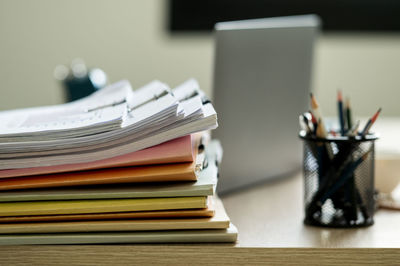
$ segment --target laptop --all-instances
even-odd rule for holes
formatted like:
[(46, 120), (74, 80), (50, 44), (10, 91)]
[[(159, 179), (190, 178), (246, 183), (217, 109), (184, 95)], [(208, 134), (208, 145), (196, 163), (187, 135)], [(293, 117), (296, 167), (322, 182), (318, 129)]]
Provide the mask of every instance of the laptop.
[(216, 45), (213, 86), (214, 98), (214, 105), (218, 115), (219, 127), (213, 132), (213, 136), (221, 141), (224, 151), (224, 156), (221, 165), (218, 189), (220, 193), (227, 192), (259, 183), (263, 181), (287, 176), (301, 169), (302, 153), (302, 143), (298, 137), (299, 125), (298, 116), (309, 109), (309, 94), (311, 90), (311, 82), (314, 44), (319, 30), (320, 19), (314, 15), (303, 15), (227, 22), (223, 22), (215, 24), (215, 41)]

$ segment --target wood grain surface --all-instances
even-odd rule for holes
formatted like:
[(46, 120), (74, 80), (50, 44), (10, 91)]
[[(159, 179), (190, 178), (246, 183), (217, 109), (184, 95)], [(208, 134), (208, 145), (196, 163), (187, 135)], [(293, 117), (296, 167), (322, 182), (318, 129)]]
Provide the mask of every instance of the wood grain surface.
[(396, 249), (323, 249), (273, 248), (266, 249), (260, 248), (237, 248), (224, 245), (115, 245), (100, 245), (92, 246), (4, 246), (0, 248), (1, 256), (1, 265), (119, 265), (187, 265), (191, 264), (196, 265), (309, 265), (395, 265), (400, 261), (400, 251)]

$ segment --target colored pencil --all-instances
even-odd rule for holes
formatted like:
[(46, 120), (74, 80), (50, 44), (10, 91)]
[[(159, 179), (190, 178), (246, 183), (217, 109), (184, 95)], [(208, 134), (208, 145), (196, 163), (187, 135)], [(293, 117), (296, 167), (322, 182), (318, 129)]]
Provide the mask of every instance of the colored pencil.
[(352, 123), (351, 109), (350, 100), (347, 96), (346, 101), (345, 107), (346, 115), (347, 127), (349, 131), (353, 126)]
[(377, 119), (382, 109), (383, 108), (379, 108), (377, 112), (371, 117), (373, 118), (370, 118), (364, 128), (360, 133), (360, 136), (364, 137), (368, 133), (370, 129)]
[(327, 135), (326, 129), (324, 123), (323, 124), (323, 119), (319, 106), (318, 102), (316, 100), (315, 96), (311, 93), (310, 92), (311, 102), (311, 107), (315, 116), (315, 117), (318, 121), (318, 128), (320, 128), (321, 134), (320, 136), (322, 137), (326, 137)]
[(345, 134), (345, 124), (343, 110), (343, 103), (342, 94), (340, 90), (338, 90), (337, 96), (338, 110), (338, 114), (340, 126), (340, 131), (342, 136), (346, 135)]
[(369, 153), (370, 153), (370, 150), (363, 155), (355, 161), (350, 163), (343, 171), (342, 173), (334, 184), (325, 194), (320, 201), (322, 204), (334, 193), (342, 186), (346, 183), (347, 179), (351, 177), (358, 166), (367, 158)]

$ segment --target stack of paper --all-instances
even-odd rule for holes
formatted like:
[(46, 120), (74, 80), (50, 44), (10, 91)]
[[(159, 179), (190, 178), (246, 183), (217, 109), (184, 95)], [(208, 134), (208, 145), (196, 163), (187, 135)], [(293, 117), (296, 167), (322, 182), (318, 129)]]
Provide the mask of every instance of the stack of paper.
[(221, 202), (215, 195), (219, 163), (223, 154), (218, 141), (208, 141), (208, 134), (203, 131), (217, 127), (216, 114), (211, 104), (204, 96), (195, 80), (190, 80), (171, 91), (164, 83), (155, 81), (135, 91), (131, 90), (128, 82), (122, 81), (81, 100), (57, 106), (33, 108), (0, 112), (1, 129), (0, 140), (0, 244), (63, 244), (86, 243), (141, 243), (164, 242), (234, 242), (238, 234), (230, 222)]

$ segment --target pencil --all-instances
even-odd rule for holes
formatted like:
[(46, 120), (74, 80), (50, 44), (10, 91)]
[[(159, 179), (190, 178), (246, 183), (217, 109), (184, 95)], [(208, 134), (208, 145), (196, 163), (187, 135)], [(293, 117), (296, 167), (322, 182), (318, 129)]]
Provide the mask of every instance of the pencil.
[(311, 93), (310, 92), (311, 102), (311, 107), (313, 111), (313, 113), (315, 117), (318, 121), (318, 128), (320, 128), (321, 132), (321, 137), (324, 138), (328, 135), (327, 134), (324, 123), (323, 122), (323, 118), (320, 111), (319, 105), (316, 100), (315, 96)]
[(356, 124), (354, 124), (354, 126), (349, 130), (348, 135), (352, 137), (355, 137), (358, 133), (358, 129), (360, 124), (360, 120), (357, 120)]
[(350, 163), (343, 171), (341, 175), (340, 175), (338, 179), (329, 190), (325, 194), (321, 199), (320, 201), (322, 204), (334, 193), (342, 186), (343, 186), (348, 178), (350, 178), (358, 166), (364, 161), (365, 161), (371, 151), (372, 150), (369, 150), (359, 158), (355, 161)]
[(346, 101), (346, 106), (345, 111), (346, 109), (347, 127), (349, 131), (352, 127), (353, 126), (352, 124), (351, 109), (350, 100), (347, 96)]
[(323, 129), (322, 122), (321, 124), (321, 119), (319, 119), (318, 122), (318, 124), (316, 132), (316, 136), (319, 138), (325, 138), (326, 136), (326, 134), (324, 134)]
[(372, 126), (375, 122), (379, 115), (382, 109), (383, 108), (379, 108), (377, 112), (371, 117), (373, 118), (370, 118), (362, 131), (361, 130), (360, 136), (365, 136), (369, 131)]
[(338, 110), (338, 114), (340, 125), (340, 131), (342, 136), (346, 135), (345, 134), (345, 126), (343, 110), (343, 103), (342, 94), (340, 90), (338, 90), (337, 94)]

